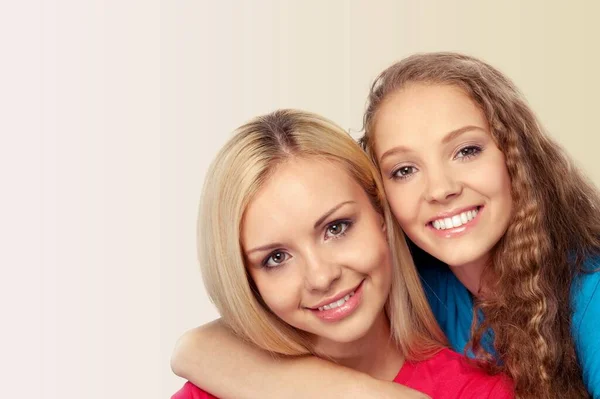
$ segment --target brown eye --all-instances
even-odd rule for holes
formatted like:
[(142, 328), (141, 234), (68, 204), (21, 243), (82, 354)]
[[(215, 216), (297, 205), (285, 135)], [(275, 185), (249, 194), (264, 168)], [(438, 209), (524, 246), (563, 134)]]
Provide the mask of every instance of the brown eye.
[(329, 227), (329, 232), (334, 235), (338, 235), (342, 230), (342, 225), (340, 224), (335, 224)]
[(403, 166), (401, 167), (396, 169), (392, 172), (391, 177), (394, 179), (405, 179), (417, 172), (417, 168), (413, 166)]
[(414, 168), (415, 167), (409, 166), (408, 166), (400, 168), (397, 172), (397, 174), (399, 174), (403, 176), (407, 175), (413, 172)]
[(455, 158), (463, 159), (467, 159), (477, 155), (483, 150), (480, 147), (476, 146), (468, 146), (459, 150)]
[(263, 264), (266, 267), (271, 268), (280, 266), (283, 263), (290, 258), (290, 255), (285, 252), (281, 251), (277, 251), (268, 256), (264, 261)]
[(281, 252), (279, 252), (273, 255), (272, 255), (271, 259), (272, 259), (274, 263), (280, 263), (285, 260), (285, 255)]
[(347, 221), (337, 221), (327, 226), (326, 234), (326, 239), (335, 238), (337, 238), (345, 234), (351, 223)]

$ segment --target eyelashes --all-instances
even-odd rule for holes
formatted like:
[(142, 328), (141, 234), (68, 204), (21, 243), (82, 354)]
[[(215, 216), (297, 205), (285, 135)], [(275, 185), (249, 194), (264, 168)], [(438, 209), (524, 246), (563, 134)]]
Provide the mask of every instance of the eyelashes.
[[(481, 145), (467, 145), (462, 147), (457, 151), (453, 157), (453, 160), (457, 160), (463, 162), (471, 159), (476, 157), (481, 154), (484, 149)], [(413, 176), (418, 170), (417, 166), (409, 165), (402, 165), (398, 167), (393, 169), (390, 174), (390, 179), (395, 180), (405, 180)]]
[(332, 239), (337, 239), (345, 235), (350, 227), (352, 226), (353, 222), (350, 220), (339, 220), (331, 223), (326, 226), (325, 235), (325, 240)]
[(464, 160), (469, 159), (475, 157), (480, 154), (483, 150), (484, 149), (480, 146), (476, 145), (467, 145), (469, 146), (462, 147), (456, 154), (454, 158)]
[(416, 167), (412, 166), (402, 166), (396, 169), (395, 169), (391, 172), (390, 177), (391, 178), (395, 180), (403, 180), (408, 178), (417, 171), (418, 171)]
[(281, 250), (277, 250), (271, 253), (262, 261), (262, 266), (266, 268), (273, 268), (277, 267), (281, 264), (288, 260), (290, 256), (287, 252)]
[[(323, 238), (325, 241), (339, 239), (345, 236), (354, 224), (354, 221), (347, 219), (343, 219), (339, 220), (336, 220), (326, 225)], [(277, 249), (272, 252), (261, 262), (261, 266), (269, 270), (278, 268), (287, 262), (292, 256), (286, 251), (282, 249)]]

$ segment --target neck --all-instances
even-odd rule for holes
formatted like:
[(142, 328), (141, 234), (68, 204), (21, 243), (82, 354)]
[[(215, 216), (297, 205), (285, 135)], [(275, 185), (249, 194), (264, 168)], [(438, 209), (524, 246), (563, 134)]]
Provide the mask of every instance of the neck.
[(373, 377), (378, 379), (391, 381), (395, 378), (404, 361), (404, 358), (399, 349), (392, 340), (390, 329), (390, 324), (385, 312), (382, 311), (380, 316), (365, 336), (353, 342), (343, 343), (327, 341), (318, 342), (317, 346), (319, 351), (343, 366), (368, 374)]
[(476, 297), (481, 295), (482, 291), (482, 277), (485, 267), (489, 261), (489, 257), (485, 257), (469, 263), (458, 266), (453, 266), (449, 265), (450, 268), (460, 282)]

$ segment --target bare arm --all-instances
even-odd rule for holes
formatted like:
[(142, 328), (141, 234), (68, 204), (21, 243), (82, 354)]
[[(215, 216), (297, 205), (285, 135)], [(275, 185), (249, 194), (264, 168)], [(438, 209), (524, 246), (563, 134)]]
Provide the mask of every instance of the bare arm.
[(233, 334), (218, 320), (187, 332), (180, 339), (175, 349), (171, 362), (174, 373), (221, 398), (236, 398), (249, 399), (269, 397), (301, 398), (312, 397), (347, 397), (413, 399), (425, 399), (429, 396), (392, 382), (379, 381), (365, 374), (310, 356), (291, 359), (276, 359), (267, 353), (244, 342)]

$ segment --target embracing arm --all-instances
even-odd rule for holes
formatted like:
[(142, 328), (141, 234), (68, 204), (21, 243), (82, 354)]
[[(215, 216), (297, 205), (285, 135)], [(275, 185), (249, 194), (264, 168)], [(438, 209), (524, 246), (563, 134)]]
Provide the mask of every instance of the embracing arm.
[(392, 382), (380, 381), (365, 374), (310, 356), (291, 359), (276, 359), (268, 353), (252, 346), (236, 337), (218, 320), (187, 332), (180, 338), (170, 363), (174, 373), (209, 391), (222, 398), (240, 398), (247, 399), (270, 397), (302, 398), (311, 397), (350, 397), (373, 398), (424, 399), (429, 396)]

